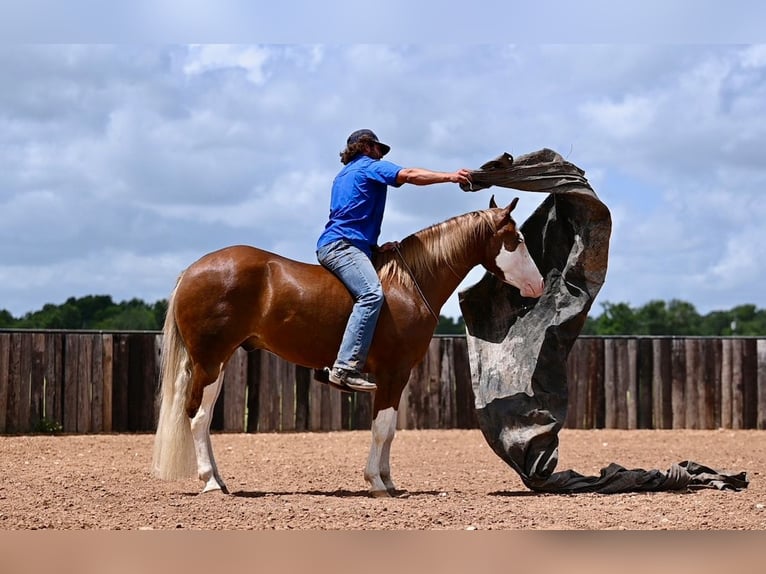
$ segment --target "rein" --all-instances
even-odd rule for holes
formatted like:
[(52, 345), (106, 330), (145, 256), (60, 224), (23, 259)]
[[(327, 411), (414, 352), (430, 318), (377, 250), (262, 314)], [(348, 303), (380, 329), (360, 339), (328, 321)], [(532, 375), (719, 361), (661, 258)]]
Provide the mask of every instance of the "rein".
[(427, 308), (436, 321), (438, 326), (439, 318), (432, 308), (425, 295), (419, 285), (416, 279), (414, 274), (406, 261), (402, 255), (400, 250), (398, 244), (394, 243), (394, 248), (400, 259), (403, 265), (411, 277), (416, 288)]

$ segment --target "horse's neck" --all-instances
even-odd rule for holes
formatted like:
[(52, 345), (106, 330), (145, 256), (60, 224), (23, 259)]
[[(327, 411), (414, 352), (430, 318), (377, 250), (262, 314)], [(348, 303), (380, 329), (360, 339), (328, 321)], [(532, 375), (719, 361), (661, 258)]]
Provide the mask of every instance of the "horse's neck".
[(479, 234), (475, 234), (468, 240), (468, 244), (461, 249), (455, 246), (455, 251), (450, 253), (446, 252), (438, 255), (432, 266), (433, 270), (428, 277), (416, 276), (414, 279), (434, 309), (440, 309), (471, 270), (481, 262), (480, 252), (483, 242)]

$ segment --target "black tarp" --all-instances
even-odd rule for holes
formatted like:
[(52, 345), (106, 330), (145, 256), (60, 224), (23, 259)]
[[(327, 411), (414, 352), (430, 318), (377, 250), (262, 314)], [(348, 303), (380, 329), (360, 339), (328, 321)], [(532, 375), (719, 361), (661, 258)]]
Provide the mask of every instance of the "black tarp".
[(518, 290), (487, 273), (478, 283), (460, 293), (460, 304), (467, 330), (469, 356), (476, 409), (481, 430), (492, 449), (519, 474), (525, 485), (534, 491), (566, 493), (585, 492), (613, 493), (632, 491), (676, 490), (691, 487), (706, 487), (739, 489), (747, 487), (746, 473), (726, 474), (690, 461), (674, 464), (668, 471), (628, 469), (613, 463), (602, 469), (600, 476), (583, 476), (571, 470), (554, 472), (558, 459), (558, 433), (566, 419), (567, 401), (566, 359), (583, 326), (595, 298), (606, 278), (612, 216), (586, 180), (584, 172), (552, 150), (544, 149), (515, 159), (505, 153), (474, 171), (472, 184), (462, 189), (473, 191), (498, 186), (548, 194), (541, 204), (521, 227), (529, 250), (546, 281), (545, 293), (537, 300), (523, 299)]

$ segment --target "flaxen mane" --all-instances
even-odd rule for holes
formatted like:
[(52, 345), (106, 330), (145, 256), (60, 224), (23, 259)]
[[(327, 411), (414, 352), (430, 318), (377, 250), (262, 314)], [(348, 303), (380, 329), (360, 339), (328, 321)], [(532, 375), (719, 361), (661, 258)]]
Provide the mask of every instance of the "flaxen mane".
[[(488, 210), (472, 212), (457, 216), (419, 231), (407, 237), (400, 242), (399, 249), (409, 268), (418, 280), (433, 274), (438, 267), (445, 265), (452, 267), (463, 263), (456, 255), (468, 252), (467, 246), (481, 236), (494, 232), (494, 225)], [(396, 249), (375, 255), (375, 262), (382, 284), (395, 282), (407, 286), (412, 286), (412, 278), (408, 269), (402, 263)], [(450, 229), (450, 233), (444, 233), (445, 229)]]

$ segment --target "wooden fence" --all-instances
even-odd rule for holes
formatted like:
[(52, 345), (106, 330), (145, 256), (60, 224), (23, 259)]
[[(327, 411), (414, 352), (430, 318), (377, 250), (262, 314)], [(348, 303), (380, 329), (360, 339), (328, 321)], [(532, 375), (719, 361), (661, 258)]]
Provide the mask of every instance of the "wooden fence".
[[(565, 427), (573, 428), (766, 428), (766, 338), (689, 338), (581, 337), (575, 344), (568, 361), (569, 409)], [(0, 331), (0, 434), (28, 433), (58, 429), (68, 433), (145, 432), (154, 430), (157, 408), (155, 400), (161, 335), (155, 332), (108, 333), (104, 332)], [(213, 419), (213, 430), (234, 432), (321, 431), (370, 428), (371, 421), (371, 395), (345, 394), (312, 380), (312, 371), (286, 362), (264, 351), (248, 353), (240, 348), (226, 367), (226, 377)], [(434, 337), (427, 354), (412, 372), (399, 409), (399, 428), (472, 428), (476, 426), (465, 337)]]

